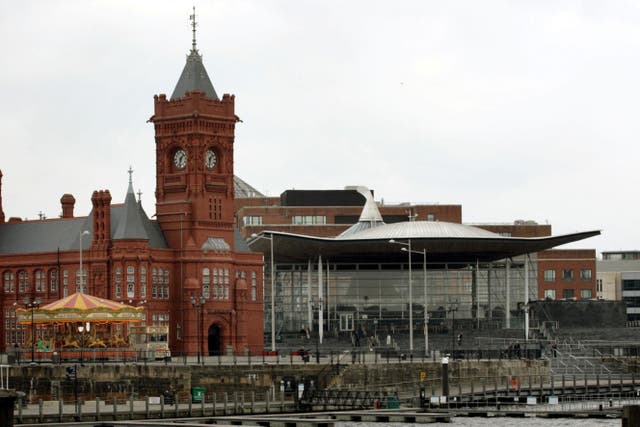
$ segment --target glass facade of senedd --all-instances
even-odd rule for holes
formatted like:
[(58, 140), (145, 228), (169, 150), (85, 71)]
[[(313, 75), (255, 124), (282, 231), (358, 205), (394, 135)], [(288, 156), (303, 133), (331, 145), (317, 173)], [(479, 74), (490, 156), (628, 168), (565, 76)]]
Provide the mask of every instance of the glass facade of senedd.
[[(306, 264), (277, 264), (275, 280), (275, 324), (276, 338), (298, 333), (303, 329), (317, 330), (320, 308), (322, 312), (324, 336), (348, 335), (357, 330), (366, 336), (409, 333), (409, 306), (412, 301), (414, 331), (422, 331), (424, 326), (425, 285), (424, 265), (419, 255), (412, 260), (410, 293), (408, 263), (380, 263), (336, 264), (323, 262), (319, 275), (318, 261)], [(514, 328), (522, 324), (526, 280), (524, 274), (528, 274), (528, 300), (537, 299), (537, 272), (535, 256), (529, 257), (527, 269), (523, 256), (510, 260), (508, 268), (505, 260), (490, 263), (466, 264), (427, 264), (426, 293), (430, 329), (445, 328), (453, 321), (466, 323), (469, 327)], [(265, 329), (267, 336), (271, 330), (271, 274), (266, 264), (264, 287), (265, 305)], [(318, 293), (321, 275), (322, 291)], [(507, 304), (511, 315), (507, 315)]]

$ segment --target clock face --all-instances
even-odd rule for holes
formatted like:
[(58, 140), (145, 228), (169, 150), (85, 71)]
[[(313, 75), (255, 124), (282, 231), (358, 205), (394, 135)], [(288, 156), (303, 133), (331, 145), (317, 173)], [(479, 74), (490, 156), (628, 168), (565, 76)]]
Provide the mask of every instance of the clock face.
[(175, 152), (174, 157), (174, 162), (176, 166), (180, 169), (183, 169), (186, 165), (186, 159), (187, 161), (186, 152), (182, 149), (180, 149)]
[(207, 150), (205, 154), (205, 164), (206, 168), (211, 169), (215, 167), (217, 160), (216, 153), (212, 150)]

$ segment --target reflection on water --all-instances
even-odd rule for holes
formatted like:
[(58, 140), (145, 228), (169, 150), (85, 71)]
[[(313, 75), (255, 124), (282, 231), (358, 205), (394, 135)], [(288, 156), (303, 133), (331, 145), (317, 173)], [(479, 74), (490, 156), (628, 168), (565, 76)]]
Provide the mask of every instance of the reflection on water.
[(453, 417), (450, 423), (416, 424), (396, 423), (378, 423), (356, 422), (337, 422), (335, 427), (415, 427), (419, 425), (459, 427), (501, 427), (512, 426), (516, 427), (520, 426), (535, 427), (539, 426), (546, 427), (614, 427), (619, 427), (621, 424), (621, 419), (549, 419), (532, 417), (522, 418), (498, 417), (483, 418), (481, 417)]

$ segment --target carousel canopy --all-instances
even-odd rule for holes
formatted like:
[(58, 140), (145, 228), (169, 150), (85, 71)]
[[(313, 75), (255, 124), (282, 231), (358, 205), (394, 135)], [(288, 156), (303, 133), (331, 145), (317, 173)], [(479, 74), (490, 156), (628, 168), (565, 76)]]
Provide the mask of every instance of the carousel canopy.
[(21, 308), (16, 310), (17, 319), (19, 324), (51, 324), (80, 322), (103, 323), (113, 323), (140, 322), (144, 320), (144, 308), (136, 307), (82, 293), (75, 293), (69, 296), (38, 308)]

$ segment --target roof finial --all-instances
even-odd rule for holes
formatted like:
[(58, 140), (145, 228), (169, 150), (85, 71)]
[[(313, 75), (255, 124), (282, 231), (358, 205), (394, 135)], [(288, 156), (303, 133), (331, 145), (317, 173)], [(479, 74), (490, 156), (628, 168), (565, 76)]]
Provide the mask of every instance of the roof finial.
[(137, 193), (138, 197), (138, 202), (141, 203), (141, 198), (142, 194), (143, 194), (141, 190), (139, 189)]
[(196, 46), (196, 26), (197, 26), (195, 10), (195, 4), (193, 7), (193, 13), (194, 14), (190, 15), (190, 19), (192, 22), (192, 31), (193, 35), (192, 42), (192, 51), (197, 51)]
[(132, 185), (132, 177), (133, 171), (132, 166), (130, 166), (128, 171), (129, 177), (129, 184)]

